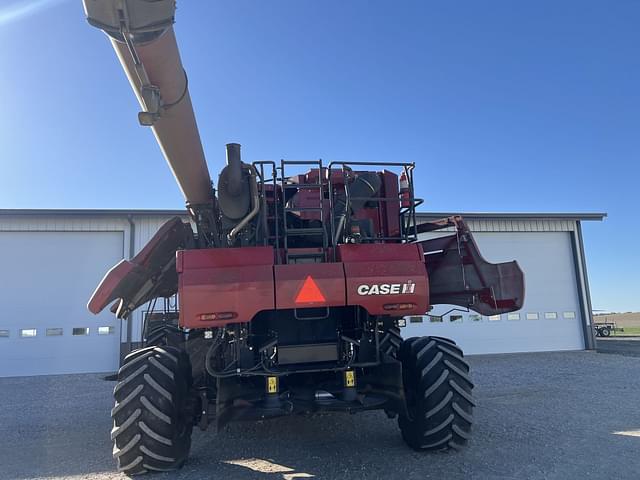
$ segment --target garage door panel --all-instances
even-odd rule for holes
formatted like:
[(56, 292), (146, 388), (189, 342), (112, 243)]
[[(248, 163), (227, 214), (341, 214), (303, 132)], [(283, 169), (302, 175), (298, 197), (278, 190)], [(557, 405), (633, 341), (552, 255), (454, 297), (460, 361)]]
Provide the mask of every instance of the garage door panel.
[(117, 369), (117, 364), (119, 344), (112, 339), (106, 338), (92, 342), (85, 339), (79, 340), (75, 344), (61, 337), (53, 338), (44, 338), (19, 338), (11, 345), (6, 345), (1, 354), (2, 364), (0, 368), (0, 376), (12, 376), (99, 372), (110, 372)]
[[(119, 324), (108, 310), (95, 317), (86, 310), (86, 302), (107, 269), (123, 258), (123, 232), (0, 232), (0, 261), (4, 268), (0, 272), (0, 301), (3, 305), (3, 312), (0, 316), (0, 329), (10, 329), (10, 338), (0, 339), (0, 376), (96, 372), (112, 371), (118, 368), (119, 350)], [(20, 338), (20, 329), (36, 329), (36, 337)], [(62, 336), (46, 336), (47, 328), (62, 328)], [(106, 335), (98, 335), (99, 326), (113, 326), (113, 332)], [(73, 335), (73, 328), (89, 328), (89, 335)]]
[[(403, 336), (407, 338), (412, 336), (431, 335), (447, 337), (453, 339), (462, 347), (466, 354), (482, 354), (572, 350), (580, 350), (584, 348), (583, 342), (576, 332), (580, 330), (576, 320), (537, 320), (535, 325), (523, 325), (519, 324), (528, 320), (513, 321), (503, 320), (489, 322), (485, 316), (480, 324), (475, 322), (471, 323), (465, 316), (462, 324), (426, 323), (419, 327), (411, 323), (407, 328), (403, 329)], [(560, 322), (556, 326), (547, 322)]]
[[(482, 232), (474, 234), (483, 255), (489, 262), (501, 262), (516, 259), (525, 273), (526, 296), (519, 320), (508, 320), (508, 315), (504, 314), (493, 320), (485, 316), (474, 322), (471, 318), (479, 318), (474, 312), (458, 312), (453, 306), (441, 305), (435, 307), (429, 314), (442, 317), (442, 322), (432, 323), (427, 315), (421, 323), (408, 323), (403, 332), (404, 337), (431, 335), (450, 337), (460, 344), (468, 354), (507, 353), (533, 351), (580, 350), (584, 348), (582, 328), (571, 241), (570, 232), (504, 232), (496, 233)], [(528, 320), (526, 313), (538, 313), (538, 320)], [(451, 315), (463, 317), (459, 323), (451, 323)], [(544, 318), (547, 312), (556, 312), (556, 319)], [(565, 318), (564, 312), (572, 312), (575, 318)]]

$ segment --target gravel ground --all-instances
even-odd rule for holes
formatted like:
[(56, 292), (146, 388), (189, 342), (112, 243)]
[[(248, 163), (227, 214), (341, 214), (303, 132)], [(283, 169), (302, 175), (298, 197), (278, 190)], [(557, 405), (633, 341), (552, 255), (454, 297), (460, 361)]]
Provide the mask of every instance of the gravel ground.
[[(372, 478), (397, 479), (636, 479), (640, 470), (640, 358), (584, 352), (471, 357), (478, 404), (473, 439), (464, 451), (449, 453), (416, 453), (403, 445), (395, 422), (378, 412), (354, 415), (336, 415), (307, 418), (285, 418), (262, 423), (234, 424), (217, 437), (212, 433), (195, 430), (190, 461), (177, 473), (148, 476), (154, 480), (175, 479), (289, 479), (308, 478), (347, 479)], [(114, 472), (109, 436), (112, 382), (106, 382), (97, 375), (61, 376), (0, 379), (0, 478), (5, 479), (120, 479), (127, 478)], [(624, 436), (614, 432), (632, 432)]]

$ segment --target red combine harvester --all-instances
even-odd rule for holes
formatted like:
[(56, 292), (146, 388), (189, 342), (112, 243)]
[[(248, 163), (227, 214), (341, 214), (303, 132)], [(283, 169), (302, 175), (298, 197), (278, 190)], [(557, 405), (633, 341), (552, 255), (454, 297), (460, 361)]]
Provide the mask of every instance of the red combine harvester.
[[(415, 450), (437, 450), (463, 446), (469, 438), (473, 412), (472, 383), (462, 351), (453, 340), (437, 337), (402, 339), (399, 328), (405, 315), (423, 315), (435, 304), (452, 304), (490, 315), (521, 309), (524, 296), (524, 277), (516, 262), (493, 264), (484, 261), (468, 229), (460, 216), (417, 225), (413, 178), (414, 164), (304, 161), (242, 163), (239, 144), (227, 144), (227, 164), (218, 177), (217, 190), (212, 187), (172, 26), (175, 12), (175, 0), (83, 0), (88, 21), (108, 34), (142, 107), (138, 120), (152, 129), (186, 199), (191, 223), (175, 218), (165, 224), (134, 258), (120, 262), (108, 272), (88, 303), (89, 310), (96, 314), (108, 306), (121, 319), (145, 303), (177, 296), (179, 307), (149, 316), (144, 327), (144, 347), (127, 355), (118, 373), (111, 435), (119, 470), (131, 474), (180, 468), (188, 456), (192, 428), (222, 427), (228, 422), (324, 411), (354, 412), (377, 409), (398, 420), (403, 439)], [(421, 233), (447, 229), (453, 233), (423, 240)]]

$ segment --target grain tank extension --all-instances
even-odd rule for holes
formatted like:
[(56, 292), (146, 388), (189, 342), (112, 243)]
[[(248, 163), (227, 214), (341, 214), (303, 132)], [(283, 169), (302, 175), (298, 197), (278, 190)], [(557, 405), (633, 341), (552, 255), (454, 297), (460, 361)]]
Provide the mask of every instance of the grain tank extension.
[(414, 164), (400, 161), (382, 163), (302, 161), (294, 160), (242, 162), (240, 144), (226, 145), (226, 164), (212, 187), (174, 32), (175, 0), (83, 0), (88, 22), (107, 33), (140, 104), (139, 123), (151, 128), (185, 198), (191, 223), (177, 217), (166, 223), (137, 255), (112, 267), (89, 300), (88, 309), (96, 314), (108, 306), (121, 319), (148, 302), (177, 297), (145, 318), (144, 347), (129, 353), (118, 373), (111, 435), (119, 470), (132, 474), (181, 468), (188, 456), (192, 427), (219, 429), (229, 422), (328, 411), (352, 412), (383, 409), (389, 418), (397, 418), (403, 440), (415, 450), (439, 450), (462, 447), (469, 439), (474, 403), (468, 365), (455, 341), (438, 337), (402, 338), (400, 328), (406, 316), (426, 314), (434, 304), (449, 304), (491, 315), (520, 309), (524, 299), (524, 277), (516, 262), (493, 264), (484, 261), (464, 220), (457, 216), (417, 225), (413, 180)]

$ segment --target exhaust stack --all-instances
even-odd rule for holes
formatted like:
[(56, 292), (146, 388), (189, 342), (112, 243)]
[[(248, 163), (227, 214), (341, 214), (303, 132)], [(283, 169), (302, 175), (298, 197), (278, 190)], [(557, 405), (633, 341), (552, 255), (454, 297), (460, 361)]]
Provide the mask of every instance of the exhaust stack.
[(249, 166), (242, 163), (241, 158), (241, 145), (236, 143), (230, 143), (226, 145), (226, 160), (227, 164), (220, 173), (218, 181), (218, 204), (222, 213), (232, 224), (242, 219), (249, 213), (252, 199), (250, 177), (251, 175)]
[(189, 93), (187, 77), (182, 65), (173, 27), (175, 10), (175, 0), (156, 0), (152, 2), (141, 0), (83, 0), (86, 15), (89, 23), (105, 32), (109, 37), (125, 72), (142, 108), (138, 118), (142, 125), (150, 126), (188, 204), (193, 206), (211, 203), (212, 187)]
[(227, 188), (228, 192), (232, 195), (237, 196), (242, 193), (242, 166), (240, 150), (241, 149), (241, 145), (237, 143), (230, 143), (226, 145), (226, 160), (228, 173), (227, 180), (228, 183)]

